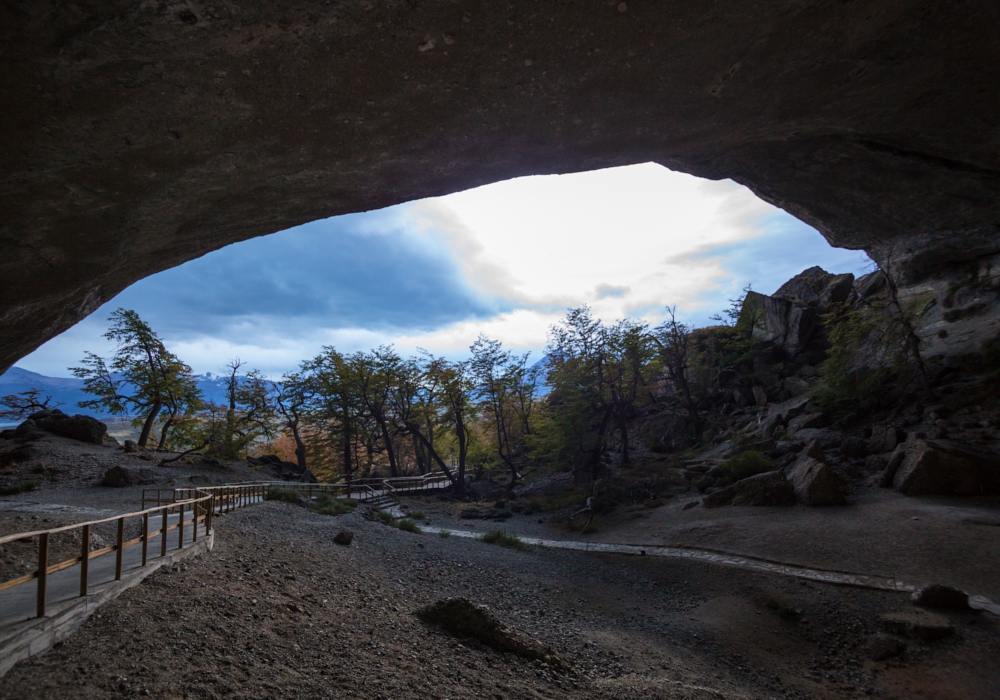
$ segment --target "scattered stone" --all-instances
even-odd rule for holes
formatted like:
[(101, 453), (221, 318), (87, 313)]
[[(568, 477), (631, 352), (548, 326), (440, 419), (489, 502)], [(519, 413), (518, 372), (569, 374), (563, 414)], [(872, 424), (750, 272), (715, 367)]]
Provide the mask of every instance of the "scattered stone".
[(418, 618), (427, 623), (437, 625), (460, 637), (472, 638), (494, 649), (511, 652), (528, 659), (541, 661), (554, 667), (566, 670), (570, 669), (570, 664), (550, 648), (520, 631), (505, 625), (487, 608), (473, 603), (465, 598), (446, 598), (419, 609), (415, 613)]
[(792, 485), (780, 471), (772, 471), (756, 475), (740, 481), (732, 485), (710, 494), (703, 499), (702, 503), (704, 508), (712, 508), (727, 505), (772, 506), (789, 506), (795, 504), (795, 495)]
[(955, 629), (952, 623), (946, 618), (940, 615), (920, 610), (911, 610), (909, 611), (883, 614), (880, 618), (881, 625), (888, 632), (902, 636), (923, 641), (932, 641), (950, 636), (954, 633)]
[(788, 476), (791, 481), (796, 498), (802, 503), (812, 506), (840, 505), (845, 503), (845, 498), (838, 478), (823, 460), (823, 456), (818, 441), (813, 441), (801, 452), (795, 461), (788, 469)]
[(955, 610), (970, 610), (968, 593), (958, 589), (939, 584), (933, 584), (914, 591), (911, 597), (912, 603), (919, 606)]
[(816, 440), (823, 449), (833, 449), (839, 447), (842, 443), (844, 438), (843, 434), (838, 431), (825, 428), (804, 428), (793, 432), (789, 431), (795, 440), (806, 443)]
[(344, 546), (350, 546), (353, 540), (354, 533), (350, 530), (342, 530), (335, 535), (333, 539), (336, 544)]
[(883, 634), (876, 634), (869, 642), (866, 649), (868, 657), (875, 661), (882, 661), (899, 655), (904, 651), (906, 647), (905, 643), (893, 637)]

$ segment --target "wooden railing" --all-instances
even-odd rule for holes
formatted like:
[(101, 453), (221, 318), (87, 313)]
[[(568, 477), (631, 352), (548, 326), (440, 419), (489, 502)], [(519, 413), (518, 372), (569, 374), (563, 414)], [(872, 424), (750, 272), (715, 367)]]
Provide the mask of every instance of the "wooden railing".
[[(115, 580), (122, 579), (124, 550), (135, 545), (141, 545), (141, 568), (147, 564), (149, 539), (158, 533), (160, 537), (160, 556), (165, 556), (168, 550), (168, 533), (177, 529), (177, 549), (184, 547), (185, 529), (189, 523), (192, 527), (192, 543), (198, 540), (199, 523), (204, 523), (203, 536), (211, 531), (215, 495), (199, 490), (193, 490), (191, 498), (172, 499), (168, 504), (163, 498), (156, 507), (103, 519), (43, 530), (0, 537), (0, 545), (23, 540), (37, 538), (38, 542), (37, 568), (29, 574), (0, 583), (0, 592), (36, 580), (36, 617), (45, 617), (48, 575), (80, 564), (80, 579), (79, 596), (88, 596), (90, 560), (112, 553), (116, 555)], [(53, 535), (80, 529), (81, 543), (80, 555), (55, 564), (49, 564), (49, 543)], [(115, 544), (91, 551), (91, 527), (110, 522), (118, 524)], [(126, 519), (142, 518), (142, 534), (125, 542), (124, 537)], [(160, 514), (161, 526), (151, 533), (149, 527), (149, 514)], [(176, 524), (169, 525), (170, 516), (174, 513), (178, 515)], [(185, 513), (191, 513), (191, 519), (185, 520)]]
[[(441, 471), (425, 475), (384, 479), (364, 479), (328, 484), (268, 481), (195, 488), (144, 489), (142, 493), (142, 510), (108, 518), (43, 530), (0, 537), (0, 545), (34, 538), (38, 540), (37, 567), (31, 573), (0, 583), (0, 592), (36, 580), (36, 617), (45, 617), (48, 575), (80, 564), (79, 596), (88, 596), (90, 561), (113, 552), (116, 556), (115, 580), (121, 580), (123, 571), (123, 553), (129, 546), (142, 545), (141, 568), (147, 565), (149, 540), (158, 534), (160, 538), (160, 556), (165, 556), (168, 550), (168, 533), (177, 530), (176, 549), (184, 547), (186, 526), (192, 525), (192, 543), (198, 540), (199, 524), (203, 524), (203, 536), (211, 532), (213, 516), (264, 501), (272, 487), (297, 490), (310, 501), (322, 494), (328, 494), (336, 498), (349, 497), (365, 502), (396, 494), (435, 489), (448, 486), (452, 483)], [(81, 546), (80, 555), (55, 564), (49, 564), (49, 546), (52, 535), (80, 529)], [(90, 535), (92, 526), (112, 522), (118, 524), (115, 544), (91, 551)], [(142, 532), (138, 537), (124, 541), (126, 521), (133, 518), (142, 518)], [(150, 513), (161, 517), (160, 527), (151, 532), (149, 528)], [(177, 514), (177, 522), (172, 525), (168, 522), (173, 514)]]

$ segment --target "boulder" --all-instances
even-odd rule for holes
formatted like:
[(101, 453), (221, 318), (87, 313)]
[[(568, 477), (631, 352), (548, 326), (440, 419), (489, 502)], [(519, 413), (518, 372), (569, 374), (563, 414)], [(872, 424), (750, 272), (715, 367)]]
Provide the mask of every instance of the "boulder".
[(523, 633), (504, 624), (487, 607), (475, 604), (464, 598), (447, 598), (421, 608), (414, 613), (421, 621), (439, 626), (460, 637), (471, 638), (485, 645), (500, 651), (510, 652), (531, 660), (538, 660), (560, 669), (570, 669), (570, 664), (549, 647)]
[(124, 441), (123, 452), (128, 453), (134, 453), (138, 451), (137, 444), (132, 440), (128, 439)]
[(888, 459), (886, 466), (881, 476), (879, 485), (883, 488), (892, 488), (896, 473), (906, 456), (906, 444), (901, 444), (897, 446)]
[(793, 432), (789, 429), (789, 433), (796, 440), (805, 443), (817, 441), (823, 449), (831, 449), (839, 447), (844, 439), (843, 434), (838, 431), (825, 428), (804, 428)]
[(18, 446), (11, 450), (0, 454), (0, 467), (5, 467), (12, 464), (21, 463), (39, 457), (40, 453), (39, 449), (32, 443), (28, 443), (23, 445)]
[(820, 267), (815, 266), (805, 270), (785, 283), (774, 293), (774, 297), (826, 310), (831, 303), (842, 303), (848, 300), (851, 291), (854, 284), (854, 276), (850, 274), (836, 274), (828, 273)]
[(794, 397), (803, 396), (810, 388), (810, 384), (805, 380), (799, 377), (787, 377), (782, 382), (782, 387)]
[(786, 427), (787, 431), (792, 434), (804, 429), (817, 428), (822, 426), (822, 414), (813, 412), (800, 415), (789, 421)]
[(756, 405), (761, 406), (767, 406), (767, 396), (766, 392), (764, 388), (760, 386), (752, 386), (752, 392)]
[(914, 592), (911, 597), (913, 604), (920, 606), (956, 610), (970, 610), (968, 594), (961, 590), (939, 584), (933, 584), (922, 588)]
[(868, 449), (871, 453), (878, 454), (882, 454), (893, 451), (898, 444), (904, 440), (905, 436), (902, 431), (894, 426), (881, 424), (877, 424), (872, 427), (872, 434), (868, 441)]
[(40, 429), (53, 434), (87, 443), (102, 445), (107, 431), (107, 425), (89, 416), (79, 414), (70, 416), (57, 409), (45, 409), (31, 415), (28, 420), (32, 421)]
[(780, 471), (771, 471), (750, 477), (706, 496), (702, 503), (705, 508), (712, 508), (727, 505), (770, 506), (789, 506), (795, 504), (795, 495), (791, 484)]
[(796, 355), (804, 349), (819, 324), (819, 315), (816, 310), (807, 306), (784, 299), (764, 295), (751, 291), (746, 294), (741, 313), (740, 323), (750, 326), (752, 324), (752, 337), (763, 342), (771, 342), (791, 356)]
[(907, 495), (967, 495), (985, 493), (994, 493), (1000, 491), (1000, 457), (992, 453), (986, 453), (949, 441), (932, 441), (917, 438), (910, 440), (905, 444), (905, 454), (893, 476), (893, 487)]
[(846, 503), (837, 475), (824, 463), (819, 443), (814, 440), (800, 453), (795, 461), (786, 469), (797, 499), (804, 504), (812, 506), (839, 505)]
[(923, 641), (931, 641), (948, 637), (954, 633), (954, 627), (948, 619), (940, 615), (919, 610), (911, 610), (902, 612), (883, 614), (880, 618), (881, 627), (890, 633)]
[(344, 546), (350, 546), (353, 540), (353, 531), (347, 530), (342, 530), (335, 535), (333, 539), (336, 544)]
[(121, 466), (114, 466), (106, 471), (102, 480), (101, 485), (106, 487), (119, 488), (135, 485), (138, 481), (137, 474), (131, 470)]
[(862, 459), (866, 457), (869, 452), (867, 444), (865, 440), (859, 437), (852, 437), (845, 438), (840, 447), (840, 453), (842, 457), (853, 459)]

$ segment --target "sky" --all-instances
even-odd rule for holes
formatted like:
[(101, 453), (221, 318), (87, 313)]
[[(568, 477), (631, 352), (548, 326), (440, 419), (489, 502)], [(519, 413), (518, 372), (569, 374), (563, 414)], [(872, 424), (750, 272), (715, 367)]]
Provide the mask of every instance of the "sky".
[(829, 272), (863, 274), (869, 264), (863, 252), (832, 248), (818, 232), (732, 181), (709, 181), (649, 164), (567, 175), (526, 177), (376, 211), (325, 219), (223, 248), (135, 283), (87, 318), (18, 362), (17, 366), (51, 376), (67, 376), (88, 350), (108, 357), (115, 348), (103, 338), (109, 314), (118, 307), (134, 309), (197, 374), (221, 372), (228, 360), (237, 357), (275, 379), (330, 345), (346, 353), (392, 343), (404, 355), (423, 349), (458, 360), (468, 355), (468, 347), (480, 333), (502, 341), (507, 348), (542, 358), (548, 330), (571, 308), (587, 305), (606, 323), (630, 316), (654, 325), (662, 320), (665, 306), (675, 305), (680, 319), (697, 327), (704, 325), (748, 284), (767, 294), (804, 269), (818, 264)]

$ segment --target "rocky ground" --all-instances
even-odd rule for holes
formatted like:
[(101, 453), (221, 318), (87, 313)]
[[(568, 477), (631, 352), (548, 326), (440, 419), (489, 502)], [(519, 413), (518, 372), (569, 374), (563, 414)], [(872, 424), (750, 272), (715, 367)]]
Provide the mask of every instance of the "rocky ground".
[[(593, 555), (541, 549), (523, 552), (460, 538), (402, 532), (353, 514), (330, 519), (287, 504), (265, 503), (218, 519), (215, 551), (155, 576), (103, 608), (64, 644), (14, 668), (2, 681), (0, 698), (65, 698), (150, 697), (579, 698), (994, 698), (1000, 688), (995, 659), (999, 628), (993, 617), (975, 613), (948, 613), (956, 632), (948, 639), (927, 643), (882, 636), (879, 615), (912, 607), (904, 595), (831, 587), (683, 561)], [(456, 594), (487, 605), (505, 622), (552, 647), (573, 665), (567, 673), (459, 639), (418, 621), (412, 612), (425, 603)], [(332, 536), (345, 526), (356, 533), (351, 547), (334, 545)]]

